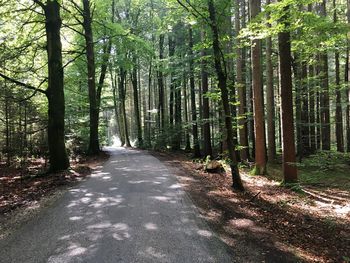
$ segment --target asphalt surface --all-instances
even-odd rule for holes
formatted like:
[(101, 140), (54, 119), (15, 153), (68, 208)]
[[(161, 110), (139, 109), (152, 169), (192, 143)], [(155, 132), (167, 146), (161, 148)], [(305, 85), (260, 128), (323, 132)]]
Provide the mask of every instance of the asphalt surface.
[(0, 242), (0, 261), (5, 263), (76, 262), (173, 262), (185, 263), (190, 262), (233, 262), (233, 253), (208, 227), (200, 216), (194, 205), (179, 185), (175, 176), (159, 160), (145, 152), (120, 148), (110, 149), (112, 156), (104, 165), (96, 170), (89, 179), (70, 189), (50, 207), (46, 208), (35, 217), (29, 220), (11, 235)]

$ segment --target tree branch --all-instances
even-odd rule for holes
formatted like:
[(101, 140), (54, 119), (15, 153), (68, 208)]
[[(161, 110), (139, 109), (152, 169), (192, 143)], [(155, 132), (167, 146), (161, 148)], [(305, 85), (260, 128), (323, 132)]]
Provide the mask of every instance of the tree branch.
[(47, 91), (43, 90), (39, 88), (41, 85), (41, 83), (39, 87), (34, 87), (28, 84), (26, 84), (24, 83), (11, 78), (1, 73), (0, 72), (0, 77), (2, 77), (2, 78), (11, 82), (17, 85), (28, 89), (33, 90), (37, 92), (39, 92), (43, 94), (47, 95)]
[(37, 0), (33, 0), (33, 2), (37, 4), (45, 10), (46, 8), (46, 7), (41, 1)]

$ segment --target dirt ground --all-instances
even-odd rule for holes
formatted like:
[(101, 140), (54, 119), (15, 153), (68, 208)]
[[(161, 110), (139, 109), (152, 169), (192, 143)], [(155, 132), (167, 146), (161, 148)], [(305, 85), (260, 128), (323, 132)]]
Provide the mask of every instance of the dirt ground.
[(251, 176), (246, 172), (242, 171), (242, 176), (246, 189), (245, 193), (234, 192), (230, 187), (232, 183), (230, 175), (223, 173), (205, 173), (202, 165), (194, 162), (182, 153), (151, 153), (169, 166), (176, 175), (190, 197), (195, 202), (202, 216), (219, 235), (221, 239), (235, 250), (238, 262), (350, 262), (350, 193), (336, 189), (324, 188), (313, 186), (305, 186), (300, 193), (281, 187), (279, 183), (262, 176)]

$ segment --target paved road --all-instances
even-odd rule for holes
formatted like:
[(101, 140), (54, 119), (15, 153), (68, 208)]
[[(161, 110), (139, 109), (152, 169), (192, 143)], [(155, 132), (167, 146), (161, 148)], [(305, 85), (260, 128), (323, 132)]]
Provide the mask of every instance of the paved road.
[(233, 262), (232, 252), (210, 231), (199, 215), (191, 201), (183, 191), (174, 176), (159, 160), (144, 152), (118, 148), (110, 149), (112, 156), (104, 166), (94, 172), (91, 178), (71, 189), (51, 206), (23, 225), (13, 234), (4, 240), (0, 241), (0, 262), (30, 263), (51, 262), (127, 262), (177, 262), (181, 263), (192, 262)]

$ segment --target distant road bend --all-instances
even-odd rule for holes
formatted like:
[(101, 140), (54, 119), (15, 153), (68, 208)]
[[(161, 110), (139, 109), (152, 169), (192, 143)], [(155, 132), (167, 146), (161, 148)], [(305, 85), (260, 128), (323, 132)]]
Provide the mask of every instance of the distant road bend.
[(23, 225), (10, 236), (0, 242), (0, 262), (6, 263), (73, 262), (123, 262), (127, 263), (136, 262), (144, 263), (171, 262), (187, 263), (198, 262), (218, 262), (223, 263), (234, 262), (232, 251), (224, 245), (206, 225), (199, 215), (194, 205), (181, 188), (175, 176), (159, 160), (143, 151), (132, 150), (121, 148), (109, 148), (112, 157), (101, 167), (95, 171), (89, 179), (69, 190), (51, 206), (44, 209), (34, 218)]

